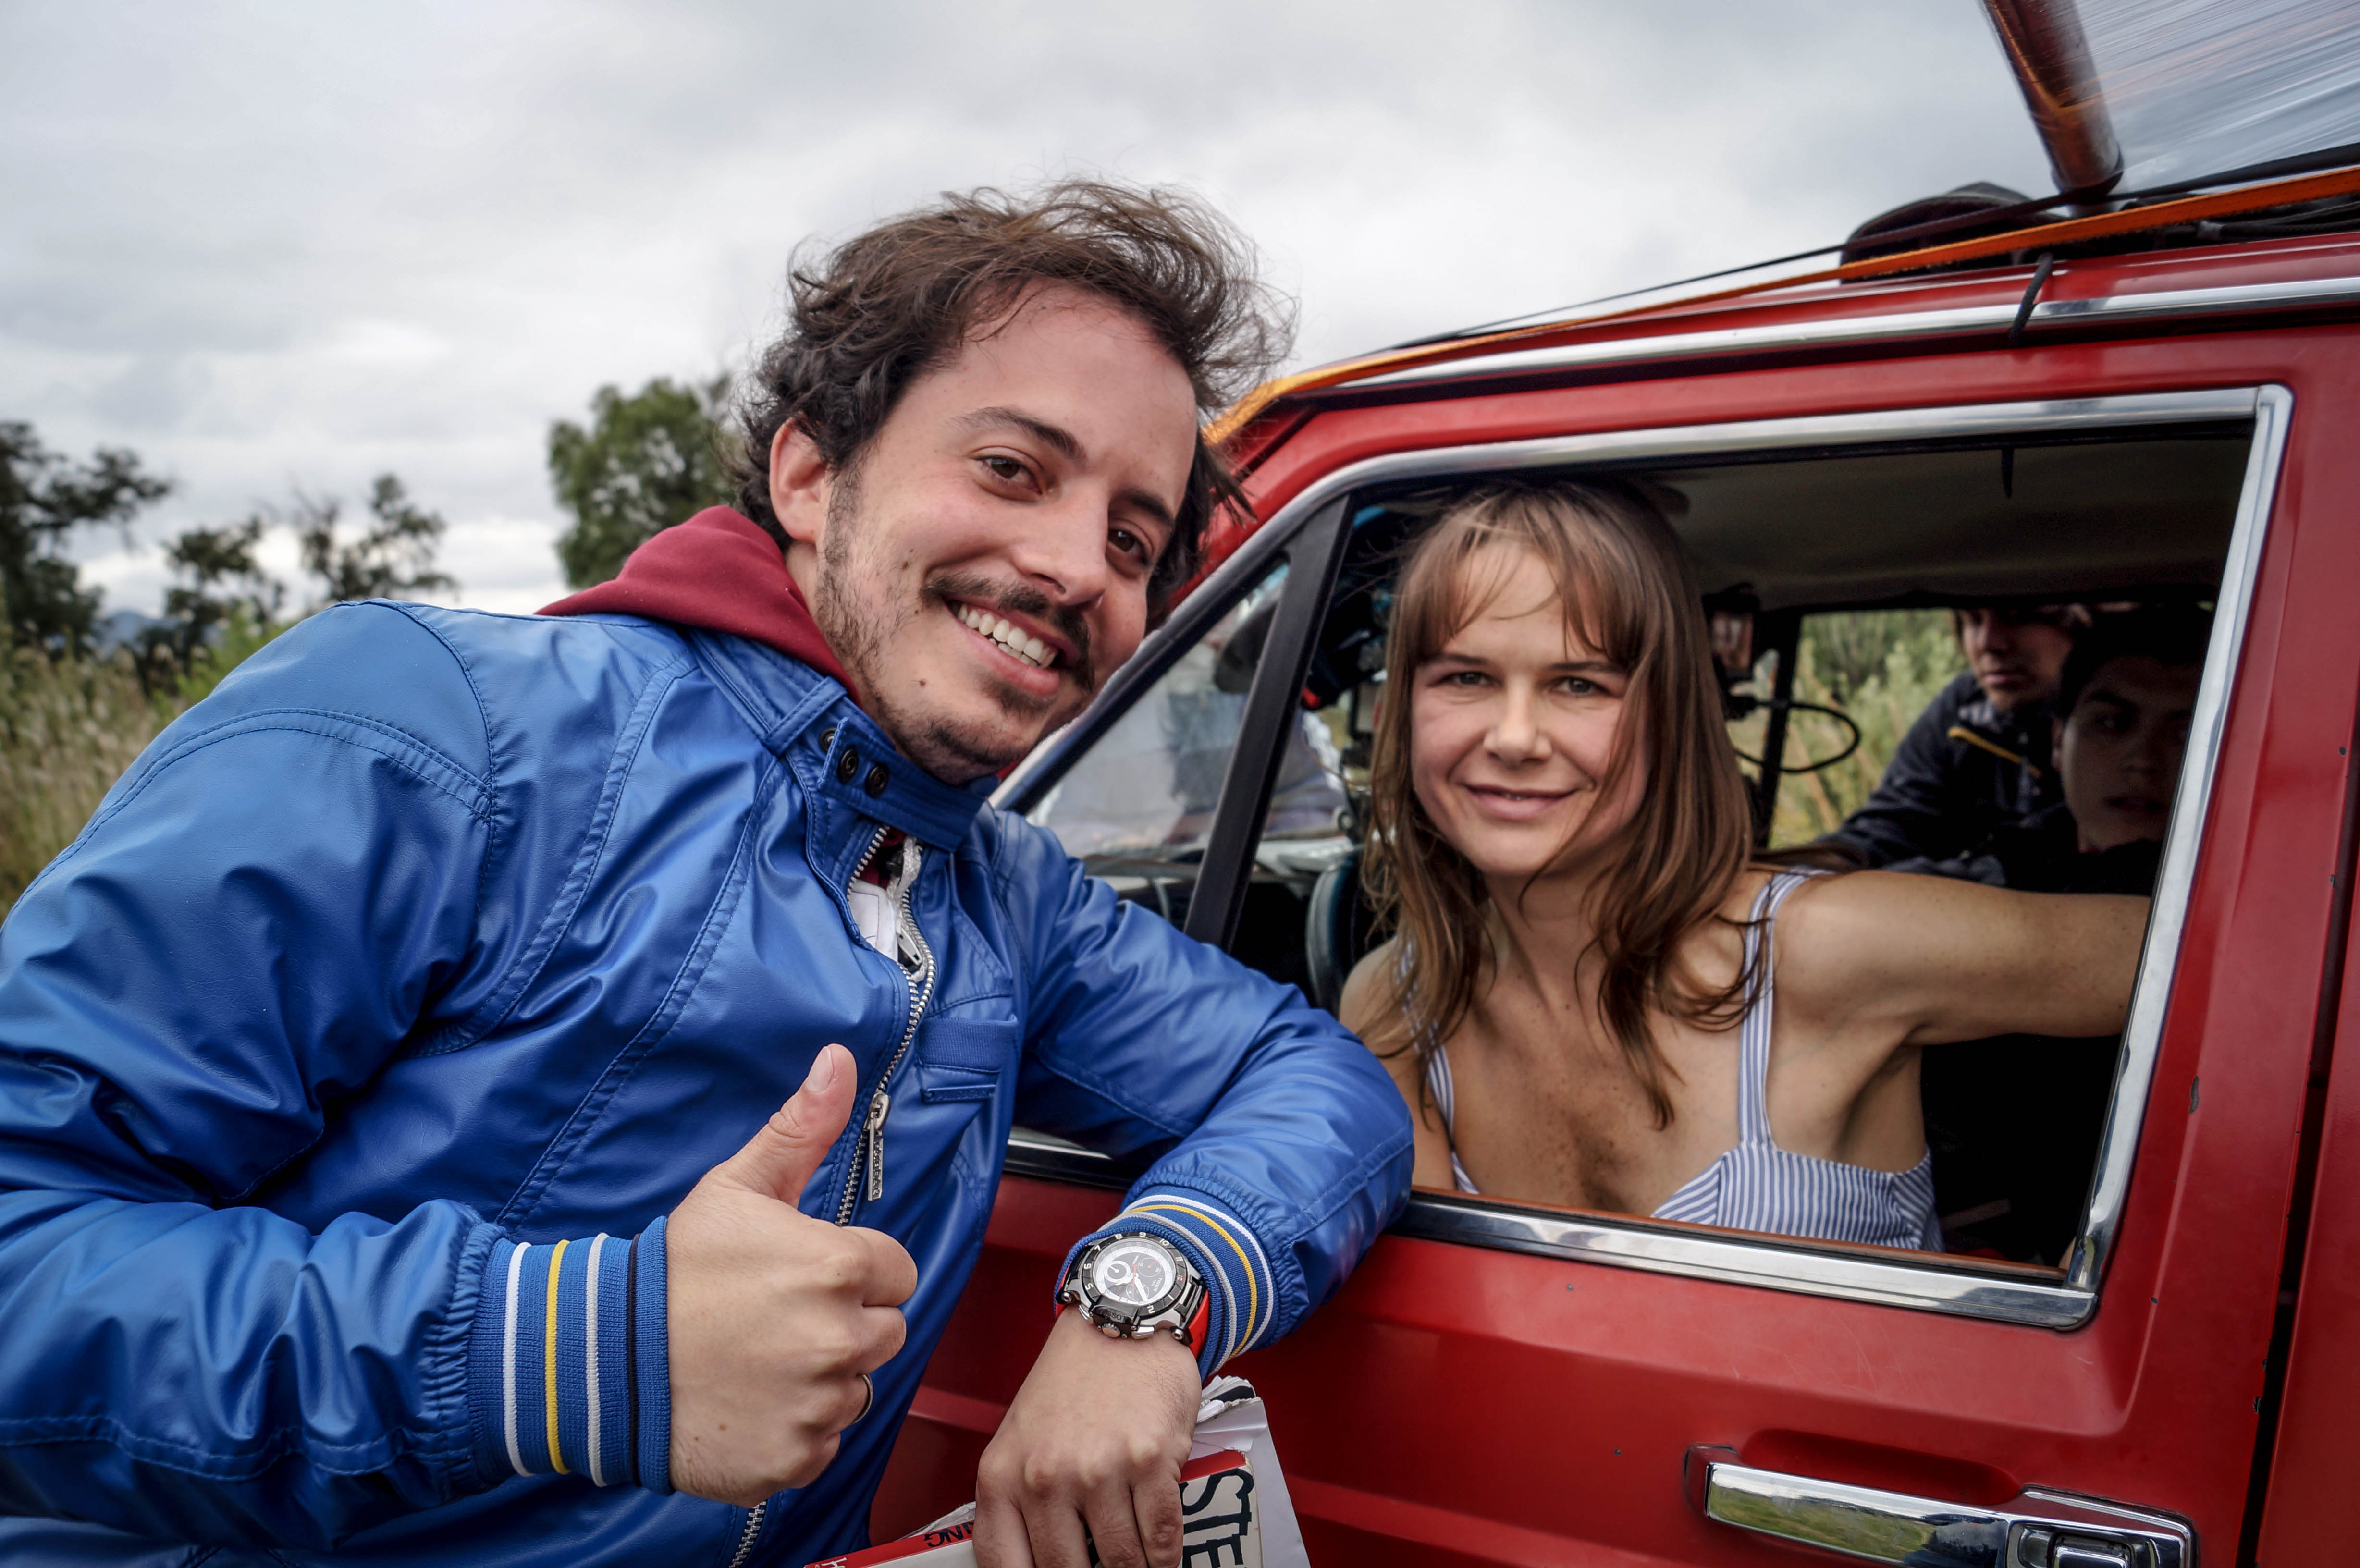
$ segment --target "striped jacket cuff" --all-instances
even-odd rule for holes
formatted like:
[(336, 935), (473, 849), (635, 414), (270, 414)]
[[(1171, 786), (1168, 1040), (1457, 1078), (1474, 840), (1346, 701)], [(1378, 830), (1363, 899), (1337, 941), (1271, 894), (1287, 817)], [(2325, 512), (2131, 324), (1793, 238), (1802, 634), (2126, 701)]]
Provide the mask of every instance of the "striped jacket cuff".
[(599, 1486), (634, 1485), (669, 1492), (669, 1385), (662, 1219), (634, 1239), (606, 1236), (529, 1245), (502, 1239), (490, 1249), (470, 1340), (469, 1387), (479, 1465), (486, 1475), (576, 1474)]
[(1106, 1225), (1077, 1243), (1058, 1277), (1061, 1285), (1082, 1249), (1106, 1236), (1125, 1232), (1148, 1232), (1171, 1242), (1188, 1257), (1207, 1283), (1210, 1298), (1205, 1344), (1199, 1350), (1200, 1371), (1209, 1378), (1226, 1361), (1262, 1342), (1275, 1322), (1276, 1303), (1272, 1273), (1260, 1242), (1250, 1228), (1226, 1210), (1192, 1192), (1162, 1188), (1135, 1194), (1125, 1210)]

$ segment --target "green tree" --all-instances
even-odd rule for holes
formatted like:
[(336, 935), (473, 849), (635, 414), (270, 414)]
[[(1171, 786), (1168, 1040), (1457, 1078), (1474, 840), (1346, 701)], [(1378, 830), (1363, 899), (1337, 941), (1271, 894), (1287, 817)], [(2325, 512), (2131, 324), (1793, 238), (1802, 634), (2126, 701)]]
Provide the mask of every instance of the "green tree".
[(336, 603), (378, 597), (414, 597), (421, 593), (457, 590), (457, 581), (433, 567), (435, 552), (447, 526), (442, 517), (411, 504), (399, 478), (388, 473), (376, 479), (366, 506), (375, 522), (358, 539), (346, 544), (337, 538), (341, 503), (334, 498), (317, 499), (298, 493), (292, 522), (306, 571), (320, 579), (325, 593), (313, 610)]
[(188, 674), (238, 621), (264, 628), (272, 625), (285, 599), (286, 586), (263, 570), (254, 552), (268, 525), (266, 517), (257, 515), (237, 525), (186, 530), (166, 550), (167, 560), (182, 581), (166, 592), (164, 624), (149, 627), (142, 637), (143, 666), (177, 682)]
[(60, 554), (66, 535), (81, 525), (111, 523), (126, 528), (138, 510), (169, 492), (170, 482), (144, 472), (137, 456), (126, 450), (100, 448), (87, 464), (76, 464), (45, 447), (27, 421), (0, 421), (0, 613), (5, 613), (8, 641), (56, 654), (79, 656), (88, 649), (101, 592), (81, 587), (77, 567)]
[(730, 379), (726, 375), (702, 386), (680, 386), (660, 377), (628, 397), (613, 386), (603, 387), (593, 396), (590, 429), (563, 419), (552, 424), (549, 440), (549, 466), (556, 498), (575, 518), (556, 546), (569, 585), (578, 589), (614, 578), (631, 551), (657, 532), (710, 506), (728, 504), (735, 493), (725, 470), (719, 417)]

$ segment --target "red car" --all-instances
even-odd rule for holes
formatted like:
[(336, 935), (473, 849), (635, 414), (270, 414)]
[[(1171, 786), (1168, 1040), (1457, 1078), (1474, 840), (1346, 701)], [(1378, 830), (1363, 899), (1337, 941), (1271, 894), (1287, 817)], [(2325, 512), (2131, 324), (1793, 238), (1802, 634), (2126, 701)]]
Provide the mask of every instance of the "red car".
[[(2360, 1377), (2360, 965), (2347, 969), (2360, 769), (2360, 236), (2235, 239), (2178, 230), (2157, 248), (2042, 264), (2001, 253), (2105, 233), (2103, 219), (1959, 257), (1972, 268), (1805, 286), (1485, 341), (1450, 340), (1284, 387), (1229, 439), (1262, 516), (1085, 715), (1008, 779), (1000, 800), (1051, 826), (1123, 892), (1327, 1002), (1370, 936), (1352, 889), (1356, 745), (1374, 700), (1390, 565), (1445, 491), (1488, 474), (1617, 474), (1665, 495), (1704, 581), (1777, 661), (1774, 726), (1810, 618), (1879, 606), (2175, 598), (2214, 605), (2214, 627), (2127, 1031), (2089, 1127), (2086, 1195), (2045, 1262), (1846, 1246), (1422, 1191), (1332, 1304), (1237, 1367), (1264, 1392), (1311, 1555), (1317, 1563), (1762, 1563), (1799, 1541), (1879, 1562), (2033, 1568), (2351, 1561), (2360, 1550), (2338, 1503)], [(1093, 1154), (1018, 1134), (979, 1267), (909, 1421), (873, 1520), (881, 1538), (968, 1497), (978, 1458), (1048, 1326), (1050, 1279), (1071, 1240), (1113, 1214), (1125, 1174)], [(1775, 737), (1762, 801), (1780, 787)]]

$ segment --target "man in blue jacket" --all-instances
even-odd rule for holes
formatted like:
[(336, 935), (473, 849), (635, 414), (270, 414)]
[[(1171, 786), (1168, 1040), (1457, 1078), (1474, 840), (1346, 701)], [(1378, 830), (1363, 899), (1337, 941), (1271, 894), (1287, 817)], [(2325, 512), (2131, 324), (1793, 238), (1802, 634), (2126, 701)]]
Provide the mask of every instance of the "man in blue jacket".
[(1077, 1243), (1057, 1323), (983, 1462), (978, 1548), (988, 1568), (1082, 1568), (1085, 1530), (1113, 1568), (1179, 1563), (1176, 1479), (1202, 1374), (1288, 1331), (1338, 1284), (1401, 1203), (1410, 1168), (1406, 1116), (1381, 1069), (1328, 1016), (1091, 881), (1049, 835), (986, 804), (993, 776), (1079, 710), (1185, 582), (1226, 477), (1196, 425), (1277, 338), (1218, 221), (1170, 196), (1069, 184), (1023, 201), (979, 192), (880, 226), (794, 278), (792, 327), (760, 365), (745, 415), (742, 514), (716, 508), (656, 538), (614, 583), (527, 618), (379, 603), (337, 607), (280, 638), (159, 737), (0, 927), (0, 1561), (801, 1563), (855, 1546), (895, 1432), (979, 1247), (1012, 1118), (1153, 1162), (1118, 1221)]

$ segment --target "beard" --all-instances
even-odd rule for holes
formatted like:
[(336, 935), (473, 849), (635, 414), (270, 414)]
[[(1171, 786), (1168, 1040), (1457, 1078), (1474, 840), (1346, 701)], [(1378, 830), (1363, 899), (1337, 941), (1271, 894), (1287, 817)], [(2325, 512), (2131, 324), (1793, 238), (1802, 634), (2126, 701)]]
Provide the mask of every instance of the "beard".
[[(1019, 762), (1049, 726), (1078, 711), (1097, 691), (1098, 677), (1087, 622), (1077, 609), (1055, 604), (1036, 588), (967, 572), (934, 572), (907, 601), (898, 597), (889, 566), (865, 547), (871, 534), (861, 514), (861, 494), (856, 464), (839, 470), (831, 492), (812, 610), (820, 632), (854, 682), (854, 695), (901, 752), (940, 780), (959, 786)], [(996, 679), (986, 679), (987, 698), (1000, 712), (923, 712), (900, 701), (884, 675), (905, 630), (930, 607), (947, 615), (953, 599), (1032, 617), (1052, 627), (1076, 650), (1067, 670), (1078, 690), (1078, 701), (1038, 697)], [(1011, 745), (1009, 719), (1025, 739)]]

